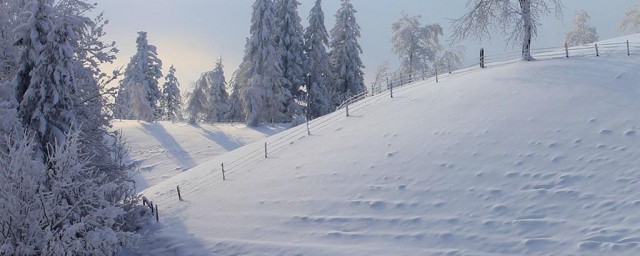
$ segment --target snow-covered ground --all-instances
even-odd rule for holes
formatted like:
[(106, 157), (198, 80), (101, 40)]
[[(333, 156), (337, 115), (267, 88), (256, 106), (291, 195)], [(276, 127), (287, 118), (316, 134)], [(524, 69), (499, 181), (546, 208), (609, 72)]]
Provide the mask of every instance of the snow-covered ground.
[[(419, 83), (396, 89), (393, 100), (387, 94), (367, 99), (350, 107), (351, 116), (335, 113), (312, 122), (310, 137), (302, 125), (218, 157), (148, 188), (142, 194), (160, 204), (160, 223), (151, 229), (143, 244), (147, 254), (160, 255), (523, 255), (636, 255), (640, 248), (640, 74), (640, 56), (611, 56), (545, 60), (497, 66), (444, 78), (438, 83)], [(228, 165), (226, 181), (221, 179), (220, 163)], [(185, 201), (177, 201), (175, 186), (180, 185)], [(265, 160), (263, 153), (265, 141), (273, 148)], [(193, 132), (179, 130), (187, 136), (193, 136)]]
[(272, 126), (263, 126), (256, 128), (249, 128), (242, 124), (222, 124), (210, 125), (206, 124), (192, 125), (181, 123), (161, 122), (153, 123), (125, 120), (118, 120), (113, 122), (113, 129), (123, 132), (131, 148), (131, 156), (138, 164), (141, 172), (136, 177), (136, 187), (141, 190), (152, 186), (202, 163), (213, 157), (224, 154), (247, 144), (274, 134), (283, 130), (286, 125)]

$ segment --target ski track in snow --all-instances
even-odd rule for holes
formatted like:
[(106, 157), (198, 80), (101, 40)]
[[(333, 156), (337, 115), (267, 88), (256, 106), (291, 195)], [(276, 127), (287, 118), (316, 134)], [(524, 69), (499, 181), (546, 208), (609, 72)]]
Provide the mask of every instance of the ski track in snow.
[[(210, 171), (220, 163), (212, 161), (159, 183), (143, 192), (148, 197), (161, 202), (161, 222), (153, 226), (145, 243), (146, 253), (176, 255), (544, 255), (637, 255), (640, 247), (640, 154), (637, 132), (640, 128), (640, 72), (640, 58), (616, 57), (537, 61), (471, 71), (464, 75), (444, 79), (438, 84), (430, 83), (397, 90), (395, 99), (374, 97), (359, 103), (376, 102), (360, 109), (351, 117), (342, 117), (301, 137), (267, 159), (259, 159), (230, 175), (225, 183)], [(271, 137), (220, 157), (220, 162), (238, 158), (276, 139)], [(185, 191), (198, 189), (179, 203), (172, 191), (177, 184)], [(343, 113), (337, 113), (315, 120), (313, 124)]]

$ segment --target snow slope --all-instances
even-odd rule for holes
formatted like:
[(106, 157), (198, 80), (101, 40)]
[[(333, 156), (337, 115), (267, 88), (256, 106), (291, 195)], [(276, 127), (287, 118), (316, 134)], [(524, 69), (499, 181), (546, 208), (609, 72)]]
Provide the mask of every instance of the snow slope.
[[(636, 255), (640, 248), (640, 108), (640, 56), (615, 56), (544, 60), (491, 67), (441, 79), (440, 83), (419, 83), (394, 90), (393, 100), (384, 95), (370, 98), (350, 107), (351, 117), (336, 113), (311, 122), (311, 136), (306, 135), (306, 127), (297, 127), (218, 157), (145, 190), (143, 194), (160, 204), (160, 221), (145, 240), (145, 253), (172, 255), (570, 255)], [(221, 180), (220, 163), (233, 161), (245, 164), (228, 170), (226, 182)], [(272, 145), (284, 145), (267, 157), (261, 156), (265, 141)], [(180, 185), (185, 201), (179, 202), (175, 194), (175, 185)]]
[(253, 129), (241, 124), (192, 125), (181, 123), (162, 122), (152, 123), (127, 120), (118, 120), (113, 122), (113, 129), (122, 131), (131, 148), (131, 157), (139, 164), (140, 172), (136, 179), (136, 187), (141, 190), (152, 186), (202, 163), (211, 158), (228, 152), (247, 144), (274, 134), (283, 130), (285, 125), (267, 127), (263, 126)]

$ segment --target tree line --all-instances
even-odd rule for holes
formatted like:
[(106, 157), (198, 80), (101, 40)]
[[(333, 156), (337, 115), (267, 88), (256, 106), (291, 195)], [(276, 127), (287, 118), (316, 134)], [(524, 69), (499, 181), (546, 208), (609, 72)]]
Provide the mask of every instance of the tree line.
[(267, 122), (291, 122), (299, 118), (313, 119), (328, 113), (350, 96), (365, 92), (363, 65), (360, 57), (362, 49), (358, 42), (361, 30), (355, 18), (356, 11), (349, 0), (342, 0), (340, 8), (335, 16), (336, 23), (332, 31), (327, 31), (321, 0), (316, 1), (308, 16), (309, 26), (303, 29), (298, 11), (299, 0), (256, 0), (252, 6), (251, 25), (245, 47), (243, 60), (228, 84), (225, 78), (222, 59), (217, 60), (214, 70), (203, 73), (193, 85), (193, 90), (186, 96), (184, 104), (175, 78), (175, 68), (161, 89), (157, 80), (162, 77), (162, 61), (158, 58), (156, 47), (149, 44), (145, 32), (140, 32), (137, 41), (137, 52), (131, 59), (120, 83), (113, 111), (115, 118), (151, 121), (162, 120), (181, 120), (183, 112), (190, 123), (239, 121), (254, 126)]

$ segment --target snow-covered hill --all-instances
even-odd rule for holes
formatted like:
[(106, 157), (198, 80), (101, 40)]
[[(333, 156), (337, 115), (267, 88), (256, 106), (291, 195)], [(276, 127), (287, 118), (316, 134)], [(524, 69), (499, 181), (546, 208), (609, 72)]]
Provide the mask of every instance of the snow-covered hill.
[[(148, 253), (172, 255), (563, 255), (637, 255), (640, 245), (640, 56), (615, 56), (545, 60), (490, 67), (442, 79), (440, 83), (418, 83), (395, 90), (393, 100), (386, 95), (370, 98), (351, 107), (351, 117), (336, 113), (313, 121), (309, 137), (304, 127), (298, 127), (223, 155), (147, 189), (143, 194), (160, 204), (160, 222), (146, 240)], [(226, 181), (221, 180), (220, 163), (236, 161), (247, 163), (228, 172)], [(266, 142), (281, 146), (266, 159), (259, 156)], [(176, 184), (181, 186), (185, 201), (179, 202), (175, 194)]]
[(154, 185), (202, 163), (215, 156), (221, 155), (252, 142), (267, 137), (283, 130), (286, 126), (276, 126), (249, 128), (242, 124), (192, 125), (181, 123), (161, 122), (153, 123), (125, 120), (113, 121), (113, 129), (122, 131), (131, 148), (131, 156), (140, 165), (140, 172), (136, 179), (136, 185), (138, 189), (144, 189)]

